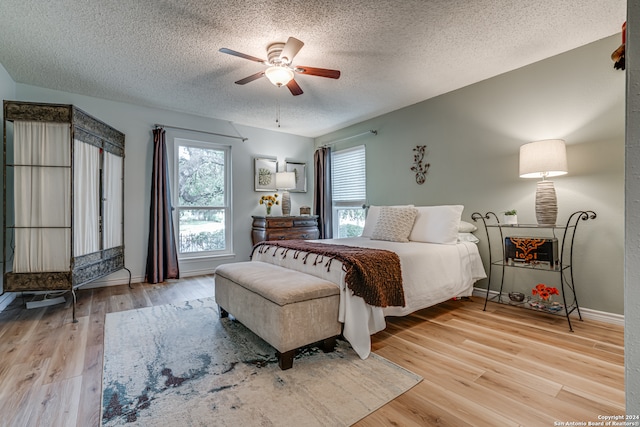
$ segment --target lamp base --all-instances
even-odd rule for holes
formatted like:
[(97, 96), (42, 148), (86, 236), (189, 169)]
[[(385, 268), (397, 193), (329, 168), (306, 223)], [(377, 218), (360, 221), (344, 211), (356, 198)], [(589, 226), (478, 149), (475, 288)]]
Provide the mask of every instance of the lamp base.
[(552, 181), (545, 181), (547, 180), (537, 182), (536, 197), (536, 202), (535, 206), (537, 223), (540, 225), (556, 225), (558, 208), (557, 205), (557, 199), (554, 184)]
[(282, 195), (282, 212), (283, 216), (289, 216), (291, 211), (291, 203), (290, 196), (289, 192), (285, 190)]

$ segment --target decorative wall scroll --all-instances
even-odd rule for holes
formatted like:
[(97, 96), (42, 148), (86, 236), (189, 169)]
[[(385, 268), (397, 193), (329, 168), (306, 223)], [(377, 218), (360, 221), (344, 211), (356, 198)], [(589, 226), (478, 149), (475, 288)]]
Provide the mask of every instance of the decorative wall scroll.
[(426, 145), (418, 145), (413, 149), (414, 153), (414, 164), (410, 169), (416, 173), (416, 182), (421, 185), (426, 181), (426, 175), (430, 165), (429, 163), (423, 163), (424, 155), (425, 155)]

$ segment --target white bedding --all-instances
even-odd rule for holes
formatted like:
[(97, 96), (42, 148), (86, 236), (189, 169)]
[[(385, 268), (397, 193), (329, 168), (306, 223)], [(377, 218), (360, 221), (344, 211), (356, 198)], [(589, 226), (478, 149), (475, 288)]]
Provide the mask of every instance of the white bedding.
[(316, 255), (310, 254), (305, 264), (301, 256), (294, 258), (292, 250), (284, 257), (280, 248), (275, 256), (273, 248), (262, 255), (256, 249), (251, 260), (266, 262), (314, 275), (336, 283), (341, 289), (339, 319), (344, 325), (343, 335), (362, 359), (367, 358), (370, 352), (370, 335), (383, 330), (386, 325), (384, 316), (402, 316), (447, 300), (457, 296), (471, 296), (475, 281), (487, 277), (477, 248), (474, 243), (464, 242), (452, 245), (412, 242), (402, 243), (374, 240), (364, 237), (319, 240), (315, 242), (390, 250), (398, 254), (401, 265), (405, 298), (405, 307), (389, 307), (383, 308), (367, 305), (361, 297), (354, 296), (345, 284), (341, 261), (333, 260), (328, 271), (324, 263), (314, 264)]

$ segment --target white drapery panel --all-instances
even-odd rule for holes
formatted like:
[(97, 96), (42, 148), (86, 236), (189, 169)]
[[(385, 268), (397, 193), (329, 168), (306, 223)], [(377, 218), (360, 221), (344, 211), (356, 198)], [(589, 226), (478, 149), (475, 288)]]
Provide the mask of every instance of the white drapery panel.
[(74, 144), (74, 212), (73, 218), (74, 234), (74, 257), (89, 254), (100, 250), (99, 210), (100, 206), (100, 148), (94, 146), (75, 139)]
[(122, 246), (123, 194), (122, 178), (123, 172), (123, 158), (105, 151), (104, 155), (103, 174), (103, 190), (104, 194), (103, 209), (103, 248), (106, 249)]
[(70, 165), (70, 146), (69, 142), (70, 128), (69, 124), (15, 121), (14, 126), (14, 189), (15, 228), (15, 247), (13, 271), (17, 273), (29, 272), (67, 271), (70, 267)]

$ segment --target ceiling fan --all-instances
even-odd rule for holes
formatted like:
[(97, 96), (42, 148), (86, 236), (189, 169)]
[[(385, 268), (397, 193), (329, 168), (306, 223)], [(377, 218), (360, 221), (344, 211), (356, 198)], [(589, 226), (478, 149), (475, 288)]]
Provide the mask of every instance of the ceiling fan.
[(219, 49), (220, 52), (232, 55), (264, 64), (269, 68), (235, 82), (236, 84), (243, 85), (265, 76), (277, 87), (287, 86), (292, 94), (295, 96), (302, 94), (302, 90), (294, 78), (295, 73), (317, 76), (336, 79), (340, 78), (340, 71), (314, 67), (292, 65), (292, 61), (295, 56), (303, 46), (303, 42), (293, 37), (289, 37), (286, 43), (273, 43), (267, 47), (267, 60), (262, 59), (226, 48)]

